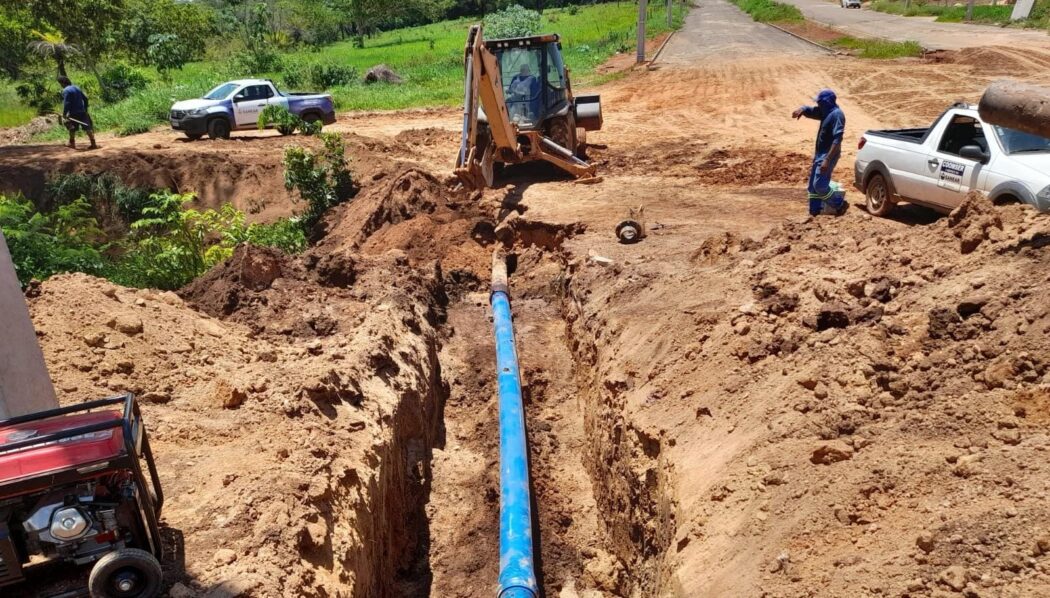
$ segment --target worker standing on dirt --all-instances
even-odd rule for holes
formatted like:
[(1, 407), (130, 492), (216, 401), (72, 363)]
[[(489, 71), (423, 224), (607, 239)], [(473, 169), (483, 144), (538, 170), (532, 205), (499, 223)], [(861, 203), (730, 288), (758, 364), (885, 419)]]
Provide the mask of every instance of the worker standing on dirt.
[(61, 93), (63, 102), (63, 117), (65, 121), (65, 125), (69, 133), (68, 147), (76, 149), (75, 137), (77, 130), (83, 129), (90, 140), (90, 150), (98, 147), (95, 140), (92, 121), (88, 111), (88, 98), (80, 88), (72, 83), (67, 76), (59, 76), (57, 81), (63, 88)]
[(841, 154), (841, 146), (845, 125), (845, 117), (843, 111), (837, 105), (837, 97), (834, 91), (824, 88), (816, 97), (817, 106), (804, 106), (795, 110), (792, 115), (796, 120), (804, 116), (821, 122), (817, 135), (815, 153), (808, 184), (809, 211), (812, 216), (821, 214), (842, 215), (848, 206), (832, 186), (832, 174)]

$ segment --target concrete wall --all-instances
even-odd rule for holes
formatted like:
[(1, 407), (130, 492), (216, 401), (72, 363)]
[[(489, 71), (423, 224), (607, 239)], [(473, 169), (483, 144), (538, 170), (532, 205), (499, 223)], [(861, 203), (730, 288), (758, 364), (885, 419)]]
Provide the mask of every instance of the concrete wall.
[(58, 407), (58, 403), (15, 271), (7, 245), (2, 233), (0, 233), (0, 419), (36, 412)]

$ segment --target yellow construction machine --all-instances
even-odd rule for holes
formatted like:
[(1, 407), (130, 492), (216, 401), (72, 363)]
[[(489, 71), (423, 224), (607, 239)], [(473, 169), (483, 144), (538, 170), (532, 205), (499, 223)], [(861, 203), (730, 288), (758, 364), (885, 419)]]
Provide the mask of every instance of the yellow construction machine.
[(454, 172), (466, 188), (481, 189), (492, 185), (496, 165), (520, 163), (539, 160), (547, 161), (578, 178), (594, 178), (595, 168), (582, 159), (586, 131), (601, 130), (603, 119), (599, 95), (573, 96), (568, 71), (563, 62), (559, 37), (555, 34), (510, 39), (484, 40), (481, 24), (470, 27), (465, 51), (465, 92), (462, 139)]

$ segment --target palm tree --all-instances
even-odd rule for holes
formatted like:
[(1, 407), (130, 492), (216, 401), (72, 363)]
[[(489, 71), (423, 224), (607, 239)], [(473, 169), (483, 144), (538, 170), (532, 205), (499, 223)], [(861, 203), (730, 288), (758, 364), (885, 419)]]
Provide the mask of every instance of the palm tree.
[(32, 33), (40, 39), (28, 43), (30, 49), (42, 57), (53, 57), (57, 64), (57, 72), (58, 76), (67, 76), (65, 65), (66, 58), (71, 55), (79, 53), (79, 48), (75, 45), (67, 43), (65, 39), (60, 33), (54, 32), (42, 33), (35, 30)]

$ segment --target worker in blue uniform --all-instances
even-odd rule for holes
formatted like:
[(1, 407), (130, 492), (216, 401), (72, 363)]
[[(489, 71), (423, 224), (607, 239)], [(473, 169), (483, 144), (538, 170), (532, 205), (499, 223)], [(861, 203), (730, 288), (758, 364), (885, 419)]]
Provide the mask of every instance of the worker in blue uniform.
[(796, 120), (804, 116), (811, 119), (820, 121), (816, 142), (815, 152), (808, 183), (809, 213), (814, 216), (821, 214), (842, 215), (848, 206), (842, 199), (841, 193), (837, 194), (831, 186), (832, 174), (841, 155), (841, 147), (846, 121), (844, 113), (838, 105), (836, 93), (828, 88), (819, 92), (816, 98), (817, 106), (804, 106), (795, 110), (792, 115)]

